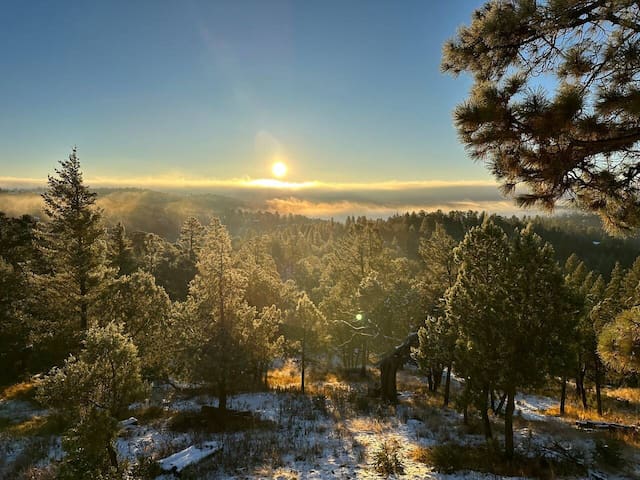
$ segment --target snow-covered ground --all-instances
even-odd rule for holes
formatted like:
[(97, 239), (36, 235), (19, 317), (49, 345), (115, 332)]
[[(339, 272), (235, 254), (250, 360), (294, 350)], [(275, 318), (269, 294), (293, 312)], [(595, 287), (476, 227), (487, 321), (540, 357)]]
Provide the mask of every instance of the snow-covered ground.
[[(494, 479), (494, 475), (471, 472), (462, 472), (446, 475), (434, 471), (432, 467), (414, 458), (414, 449), (442, 444), (477, 445), (485, 442), (481, 435), (467, 433), (462, 426), (461, 414), (454, 410), (428, 406), (420, 396), (412, 391), (400, 391), (398, 407), (380, 407), (373, 401), (362, 411), (344, 399), (354, 390), (342, 385), (344, 396), (340, 397), (340, 385), (331, 385), (326, 395), (304, 396), (293, 393), (261, 392), (236, 395), (229, 399), (229, 407), (235, 410), (252, 412), (267, 423), (259, 428), (240, 432), (210, 433), (203, 431), (178, 432), (171, 429), (168, 418), (173, 415), (199, 412), (203, 406), (217, 406), (216, 398), (205, 395), (179, 395), (169, 389), (161, 389), (156, 404), (164, 413), (157, 418), (139, 422), (132, 419), (123, 422), (116, 446), (119, 455), (133, 466), (142, 458), (152, 458), (168, 469), (175, 465), (176, 470), (189, 469), (196, 478), (243, 479), (368, 479), (381, 478), (374, 468), (375, 455), (386, 445), (396, 445), (396, 453), (403, 466), (402, 478), (453, 480), (462, 479)], [(545, 455), (552, 457), (568, 453), (589, 461), (595, 442), (582, 432), (574, 431), (571, 426), (543, 412), (558, 404), (557, 400), (543, 396), (519, 394), (516, 401), (516, 414), (521, 420), (516, 429), (517, 450), (524, 455)], [(0, 473), (28, 451), (31, 439), (13, 438), (0, 434)], [(0, 405), (0, 417), (22, 420), (47, 414), (27, 402), (6, 402)], [(41, 465), (61, 458), (60, 437), (52, 437), (44, 448)], [(174, 478), (172, 473), (164, 473), (157, 480)], [(558, 437), (559, 428), (568, 433), (568, 437)], [(132, 405), (138, 410), (143, 404)]]

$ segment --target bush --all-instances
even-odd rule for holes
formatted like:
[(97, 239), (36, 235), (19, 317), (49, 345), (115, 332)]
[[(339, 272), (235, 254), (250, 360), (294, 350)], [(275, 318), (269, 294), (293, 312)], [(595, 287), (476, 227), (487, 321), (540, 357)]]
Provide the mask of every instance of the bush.
[(54, 413), (67, 421), (76, 423), (63, 435), (63, 448), (67, 454), (61, 466), (59, 478), (80, 479), (121, 478), (121, 470), (113, 443), (119, 428), (117, 418), (134, 401), (142, 399), (146, 393), (146, 385), (142, 380), (140, 363), (136, 347), (120, 325), (109, 324), (103, 328), (91, 328), (87, 333), (83, 348), (78, 357), (70, 356), (62, 368), (55, 368), (43, 379), (38, 388), (37, 398), (39, 402), (53, 409)]
[(377, 473), (387, 476), (392, 475), (403, 474), (404, 469), (400, 454), (400, 445), (395, 439), (390, 441), (384, 441), (379, 448), (374, 454), (374, 467)]
[(622, 443), (614, 439), (610, 439), (606, 441), (602, 440), (597, 440), (595, 446), (595, 458), (598, 463), (604, 466), (615, 468), (621, 468), (624, 464), (623, 451)]
[(469, 470), (503, 476), (511, 476), (532, 477), (546, 479), (552, 479), (558, 476), (584, 475), (586, 471), (584, 467), (572, 462), (549, 458), (543, 456), (531, 457), (517, 455), (510, 459), (506, 458), (500, 450), (500, 446), (496, 443), (478, 446), (468, 446), (449, 443), (426, 448), (418, 448), (413, 453), (413, 459), (433, 466), (436, 471), (449, 474), (460, 471)]
[(136, 479), (146, 480), (149, 479), (149, 480), (154, 479), (163, 473), (163, 471), (158, 463), (150, 457), (142, 457), (138, 459), (138, 462), (133, 467), (131, 471), (131, 476)]

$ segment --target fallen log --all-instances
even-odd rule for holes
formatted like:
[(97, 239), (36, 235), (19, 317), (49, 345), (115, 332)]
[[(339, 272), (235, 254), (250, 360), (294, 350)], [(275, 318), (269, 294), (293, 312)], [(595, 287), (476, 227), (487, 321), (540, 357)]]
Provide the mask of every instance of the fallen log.
[(616, 423), (594, 421), (584, 420), (582, 421), (580, 420), (575, 422), (578, 428), (590, 430), (597, 430), (620, 431), (638, 431), (639, 427), (635, 425), (628, 425)]

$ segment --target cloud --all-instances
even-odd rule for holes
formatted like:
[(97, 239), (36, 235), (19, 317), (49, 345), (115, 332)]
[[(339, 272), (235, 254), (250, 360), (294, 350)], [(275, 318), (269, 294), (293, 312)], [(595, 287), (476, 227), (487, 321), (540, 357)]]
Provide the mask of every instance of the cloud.
[(0, 194), (0, 212), (3, 212), (9, 216), (16, 217), (26, 214), (38, 217), (43, 215), (42, 206), (43, 208), (43, 201), (41, 196), (35, 193), (28, 192), (30, 193), (12, 194)]
[(443, 203), (399, 204), (391, 205), (372, 202), (356, 202), (345, 200), (341, 200), (330, 202), (316, 202), (303, 199), (288, 197), (290, 198), (276, 198), (270, 199), (265, 202), (267, 210), (284, 214), (298, 214), (313, 217), (343, 219), (349, 216), (356, 216), (363, 215), (373, 218), (385, 218), (397, 214), (404, 214), (405, 212), (432, 211), (440, 210), (444, 211), (459, 210), (463, 211), (472, 210), (506, 214), (520, 214), (525, 213), (509, 201), (483, 202), (463, 201)]
[[(277, 190), (303, 190), (358, 191), (382, 190), (386, 191), (409, 190), (428, 188), (469, 187), (496, 186), (496, 182), (480, 180), (429, 180), (401, 181), (395, 180), (371, 182), (341, 182), (307, 181), (291, 182), (269, 178), (265, 179), (238, 178), (230, 179), (213, 179), (186, 177), (175, 175), (160, 175), (144, 177), (116, 177), (100, 176), (85, 178), (85, 182), (93, 187), (127, 187), (173, 189), (256, 189), (267, 188)], [(44, 187), (46, 183), (46, 178), (22, 177), (0, 176), (0, 187), (9, 188), (29, 188)]]
[[(461, 210), (475, 210), (506, 214), (539, 213), (535, 211), (519, 209), (512, 200), (502, 196), (495, 182), (487, 180), (418, 180), (406, 181), (394, 180), (374, 182), (334, 182), (314, 181), (292, 182), (270, 179), (254, 179), (248, 178), (220, 179), (193, 178), (165, 175), (160, 176), (127, 178), (107, 177), (86, 178), (86, 183), (93, 188), (108, 187), (137, 187), (181, 194), (212, 193), (239, 200), (248, 208), (299, 214), (313, 217), (342, 219), (348, 215), (365, 215), (373, 217), (383, 217), (408, 211)], [(45, 181), (32, 178), (0, 177), (0, 186), (15, 188), (44, 186)], [(117, 211), (134, 207), (135, 201), (121, 196), (101, 199), (106, 211)], [(32, 200), (29, 206), (31, 212), (36, 206)], [(12, 207), (12, 211), (17, 211), (17, 207)], [(4, 208), (0, 201), (0, 209)]]

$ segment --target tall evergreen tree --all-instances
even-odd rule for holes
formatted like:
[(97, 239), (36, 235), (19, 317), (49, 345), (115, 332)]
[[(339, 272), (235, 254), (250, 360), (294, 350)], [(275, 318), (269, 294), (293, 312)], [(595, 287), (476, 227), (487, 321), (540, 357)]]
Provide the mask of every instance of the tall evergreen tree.
[(449, 401), (455, 334), (452, 324), (444, 313), (444, 296), (446, 291), (453, 286), (457, 278), (458, 266), (454, 257), (454, 250), (457, 243), (446, 231), (442, 224), (438, 222), (430, 238), (421, 240), (419, 250), (424, 266), (424, 270), (418, 282), (418, 288), (423, 296), (424, 308), (427, 313), (427, 320), (419, 333), (420, 346), (417, 353), (423, 368), (427, 368), (431, 378), (430, 382), (435, 388), (439, 382), (443, 366), (447, 368), (444, 397), (444, 405), (447, 406)]
[(118, 276), (128, 275), (134, 272), (137, 266), (135, 257), (131, 241), (127, 238), (125, 228), (122, 222), (118, 222), (109, 232), (109, 238), (108, 259), (111, 266), (116, 269)]
[(466, 396), (472, 399), (481, 413), (486, 438), (492, 438), (492, 433), (488, 411), (490, 393), (496, 386), (496, 381), (503, 364), (500, 348), (506, 343), (504, 337), (510, 333), (507, 329), (506, 321), (510, 314), (510, 305), (506, 293), (511, 283), (508, 275), (509, 242), (504, 232), (489, 219), (482, 226), (471, 229), (457, 248), (455, 253), (459, 266), (459, 273), (455, 284), (448, 290), (446, 300), (446, 313), (456, 331), (456, 345), (454, 355), (454, 362), (458, 371), (465, 381)]
[(183, 332), (183, 358), (189, 375), (214, 387), (218, 397), (219, 409), (226, 410), (228, 394), (242, 384), (242, 380), (247, 378), (250, 369), (251, 353), (249, 347), (250, 326), (256, 317), (256, 310), (248, 305), (245, 300), (247, 281), (246, 275), (234, 265), (231, 241), (227, 230), (218, 219), (213, 219), (207, 230), (202, 250), (197, 263), (198, 272), (190, 286), (188, 298), (184, 305), (179, 307), (177, 328)]
[(206, 230), (205, 228), (196, 217), (189, 216), (184, 222), (181, 228), (178, 243), (181, 248), (194, 263), (195, 263), (201, 248)]
[(74, 311), (66, 312), (78, 321), (78, 328), (83, 331), (88, 328), (88, 311), (89, 297), (103, 274), (104, 254), (104, 229), (101, 223), (101, 213), (95, 204), (96, 196), (84, 183), (75, 146), (68, 159), (60, 162), (60, 168), (56, 170), (57, 176), (48, 176), (48, 189), (42, 195), (45, 204), (44, 210), (49, 220), (44, 226), (45, 247), (58, 288), (63, 289), (71, 299)]
[(465, 387), (475, 400), (484, 421), (486, 437), (492, 437), (488, 414), (489, 396), (492, 389), (497, 388), (505, 392), (507, 399), (505, 415), (505, 450), (508, 457), (514, 454), (513, 433), (513, 419), (516, 392), (520, 389), (540, 384), (558, 359), (565, 354), (567, 341), (573, 334), (571, 319), (571, 304), (566, 301), (568, 296), (561, 271), (554, 258), (553, 248), (542, 241), (529, 227), (517, 233), (511, 242), (500, 228), (489, 219), (482, 226), (471, 229), (455, 252), (461, 265), (455, 285), (447, 292), (447, 313), (457, 330), (455, 365), (465, 379)]

